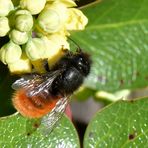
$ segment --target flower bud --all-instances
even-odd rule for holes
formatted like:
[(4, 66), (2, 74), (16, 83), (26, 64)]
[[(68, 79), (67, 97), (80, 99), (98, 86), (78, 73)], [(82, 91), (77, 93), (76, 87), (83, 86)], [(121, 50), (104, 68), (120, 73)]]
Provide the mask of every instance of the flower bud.
[(22, 9), (26, 9), (30, 11), (32, 15), (33, 15), (37, 14), (41, 12), (45, 6), (46, 2), (46, 0), (34, 0), (36, 1), (30, 0), (21, 0), (20, 3), (20, 5)]
[(33, 38), (29, 40), (26, 45), (25, 49), (26, 53), (29, 58), (29, 59), (34, 60), (42, 59), (44, 56), (46, 48), (45, 45), (44, 41), (40, 38)]
[(83, 30), (88, 22), (88, 20), (86, 16), (79, 10), (75, 8), (71, 8), (67, 9), (69, 10), (69, 17), (66, 24), (66, 29), (69, 30)]
[(8, 67), (11, 73), (19, 74), (24, 73), (30, 73), (32, 69), (32, 66), (30, 61), (26, 56), (25, 54), (22, 54), (21, 58), (17, 61), (12, 63), (10, 63), (9, 62)]
[(48, 58), (49, 60), (55, 57), (55, 55), (57, 55), (62, 52), (60, 51), (64, 49), (69, 49), (69, 45), (68, 42), (67, 42), (65, 37), (57, 34), (52, 34), (54, 35), (51, 35), (47, 37), (45, 36), (41, 38), (44, 40), (46, 48), (46, 53), (44, 57), (44, 58)]
[(31, 13), (27, 10), (17, 10), (17, 8), (14, 12), (13, 10), (12, 13), (10, 13), (9, 17), (8, 15), (10, 28), (15, 28), (15, 25), (17, 16), (25, 14), (27, 15), (31, 15)]
[(37, 21), (37, 27), (39, 27), (43, 32), (48, 34), (49, 33), (53, 33), (57, 32), (62, 28), (68, 17), (67, 10), (67, 9), (64, 5), (60, 4), (55, 4), (51, 5), (47, 5), (45, 9), (43, 9), (43, 10), (39, 15)]
[(11, 40), (15, 43), (19, 45), (25, 44), (28, 40), (28, 36), (27, 32), (22, 32), (15, 29), (14, 29), (10, 32), (9, 36)]
[(26, 32), (30, 31), (32, 29), (33, 25), (33, 19), (31, 15), (32, 14), (22, 14), (20, 15), (16, 15), (15, 26), (15, 28), (19, 30), (19, 31)]
[[(57, 32), (57, 34), (49, 35), (47, 36), (49, 41), (50, 41), (55, 45), (52, 47), (54, 50), (61, 49), (69, 49), (69, 42), (68, 44), (67, 39), (63, 34), (63, 36), (58, 34)], [(49, 46), (48, 47), (49, 49)]]
[(8, 18), (6, 17), (0, 17), (0, 37), (4, 37), (9, 31), (10, 30)]
[(19, 60), (21, 56), (22, 52), (22, 51), (19, 45), (16, 44), (11, 41), (9, 42), (2, 47), (0, 51), (0, 60), (5, 64), (7, 64), (15, 62)]
[(0, 16), (7, 16), (8, 15), (10, 11), (14, 9), (13, 2), (12, 4), (11, 0), (0, 0)]

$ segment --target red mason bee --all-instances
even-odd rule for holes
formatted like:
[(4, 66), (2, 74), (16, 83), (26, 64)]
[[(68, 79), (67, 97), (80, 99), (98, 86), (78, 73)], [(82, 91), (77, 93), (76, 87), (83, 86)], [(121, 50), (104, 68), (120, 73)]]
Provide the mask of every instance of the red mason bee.
[(42, 74), (32, 73), (34, 74), (27, 74), (22, 77), (14, 82), (12, 86), (12, 88), (16, 90), (16, 92), (14, 93), (12, 101), (14, 106), (22, 115), (27, 117), (30, 118), (39, 118), (47, 114), (48, 122), (50, 126), (53, 126), (59, 119), (65, 110), (67, 104), (70, 96), (83, 82), (84, 78), (88, 75), (90, 71), (90, 67), (91, 63), (90, 58), (88, 54), (84, 52), (79, 48), (76, 53), (69, 51), (65, 52), (64, 56), (62, 56), (58, 62), (51, 68), (50, 69), (47, 63), (43, 65), (47, 71), (46, 73)]

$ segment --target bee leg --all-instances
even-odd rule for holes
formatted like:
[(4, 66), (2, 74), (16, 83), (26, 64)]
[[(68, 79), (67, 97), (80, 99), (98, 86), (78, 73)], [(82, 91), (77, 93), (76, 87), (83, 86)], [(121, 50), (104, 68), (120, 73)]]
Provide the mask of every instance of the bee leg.
[(50, 72), (50, 69), (48, 63), (48, 59), (44, 59), (43, 61), (43, 65), (46, 71), (49, 72)]

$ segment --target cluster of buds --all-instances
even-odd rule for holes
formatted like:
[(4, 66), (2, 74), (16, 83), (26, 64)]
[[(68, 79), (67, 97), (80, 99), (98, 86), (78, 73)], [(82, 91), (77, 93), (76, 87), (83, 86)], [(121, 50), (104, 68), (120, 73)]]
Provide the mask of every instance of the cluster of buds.
[(67, 38), (70, 34), (69, 31), (74, 30), (83, 30), (88, 21), (82, 12), (76, 8), (76, 3), (72, 0), (34, 0), (36, 1), (30, 0), (0, 0), (0, 40), (4, 37), (9, 37), (9, 41), (2, 46), (0, 50), (0, 59), (3, 63), (7, 65), (11, 73), (17, 73), (32, 72), (32, 63), (36, 69), (38, 64), (39, 66), (39, 61), (44, 59), (48, 59), (48, 61), (52, 61), (52, 60), (56, 55), (60, 54), (61, 49), (69, 49), (69, 43), (67, 42)]

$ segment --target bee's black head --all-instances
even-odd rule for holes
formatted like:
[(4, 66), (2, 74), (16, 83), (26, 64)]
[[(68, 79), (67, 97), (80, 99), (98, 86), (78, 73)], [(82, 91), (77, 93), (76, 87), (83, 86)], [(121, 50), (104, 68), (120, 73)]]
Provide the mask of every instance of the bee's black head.
[(88, 75), (90, 71), (91, 63), (90, 56), (88, 54), (81, 51), (82, 52), (80, 52), (76, 54), (75, 55), (73, 60), (74, 64), (75, 67), (80, 71), (82, 75), (87, 76)]

